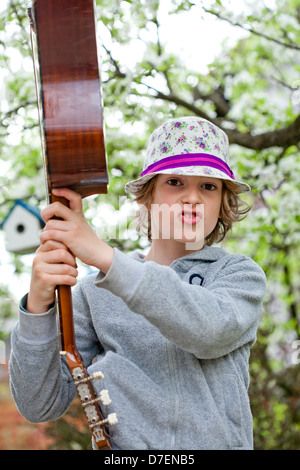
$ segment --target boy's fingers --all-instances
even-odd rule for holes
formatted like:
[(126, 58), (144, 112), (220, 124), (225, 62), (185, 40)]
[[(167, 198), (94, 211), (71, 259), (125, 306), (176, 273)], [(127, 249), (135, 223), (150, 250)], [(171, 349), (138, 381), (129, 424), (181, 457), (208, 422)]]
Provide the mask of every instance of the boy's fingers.
[(40, 259), (47, 263), (66, 263), (77, 268), (76, 258), (73, 255), (66, 247), (63, 243), (52, 240), (48, 240), (43, 244), (39, 247), (36, 253), (39, 255)]
[(67, 250), (66, 246), (62, 243), (54, 240), (49, 240), (44, 243), (45, 244), (40, 245), (38, 249), (37, 248), (37, 252), (44, 252), (51, 251), (57, 249), (65, 249), (67, 252)]
[(72, 211), (70, 209), (59, 202), (54, 202), (41, 211), (41, 215), (43, 219), (46, 223), (51, 219), (56, 217), (64, 220), (68, 220), (72, 219), (72, 215), (73, 215)]
[(42, 259), (44, 263), (51, 264), (65, 264), (69, 265), (73, 267), (76, 267), (76, 261), (72, 254), (71, 253), (64, 250), (56, 250), (53, 252), (47, 252), (44, 254)]
[(73, 267), (68, 264), (59, 263), (55, 264), (51, 264), (49, 263), (46, 268), (47, 269), (46, 274), (51, 275), (64, 275), (74, 277), (76, 278), (78, 275), (77, 268)]
[(67, 188), (61, 188), (57, 189), (53, 189), (52, 192), (55, 196), (59, 197), (63, 197), (69, 201), (69, 206), (71, 210), (77, 213), (82, 213), (82, 199), (81, 195)]

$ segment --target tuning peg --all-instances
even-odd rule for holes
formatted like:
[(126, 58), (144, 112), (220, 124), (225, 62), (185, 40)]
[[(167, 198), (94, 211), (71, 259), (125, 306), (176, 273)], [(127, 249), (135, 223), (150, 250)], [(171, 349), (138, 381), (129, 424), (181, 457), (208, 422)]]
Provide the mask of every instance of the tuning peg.
[(107, 417), (107, 418), (101, 421), (99, 421), (88, 426), (92, 429), (96, 427), (101, 426), (105, 424), (114, 425), (118, 423), (117, 413), (110, 413)]
[(110, 396), (109, 395), (108, 390), (103, 389), (103, 390), (100, 391), (100, 399), (105, 406), (109, 405), (111, 402)]
[(113, 425), (117, 424), (118, 422), (117, 414), (116, 413), (112, 413), (110, 414), (109, 414), (107, 418), (108, 424)]
[(108, 390), (104, 389), (100, 391), (100, 396), (92, 400), (88, 400), (89, 396), (88, 395), (86, 396), (87, 400), (83, 403), (83, 407), (86, 407), (101, 401), (105, 406), (109, 405), (111, 402), (111, 401)]
[(100, 371), (93, 373), (92, 376), (90, 376), (92, 380), (94, 380), (103, 379), (104, 377), (103, 373)]
[[(104, 377), (103, 373), (100, 371), (94, 373), (90, 376), (85, 378), (80, 378), (80, 379), (75, 381), (75, 384), (78, 385), (82, 383), (85, 383), (92, 380), (96, 380), (103, 379)], [(78, 377), (79, 379), (79, 376)]]

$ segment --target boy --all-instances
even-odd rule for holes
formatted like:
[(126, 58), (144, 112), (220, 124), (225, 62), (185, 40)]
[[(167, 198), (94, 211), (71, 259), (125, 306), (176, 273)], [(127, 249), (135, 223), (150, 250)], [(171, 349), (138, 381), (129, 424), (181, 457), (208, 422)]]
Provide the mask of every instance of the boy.
[[(12, 392), (20, 412), (30, 421), (43, 421), (56, 419), (66, 411), (75, 396), (75, 388), (66, 364), (59, 356), (55, 315), (54, 292), (56, 284), (76, 285), (77, 273), (75, 257), (96, 268), (98, 273), (86, 277), (74, 288), (73, 301), (77, 345), (90, 374), (102, 370), (105, 379), (94, 383), (98, 395), (102, 388), (108, 389), (113, 403), (102, 409), (104, 415), (114, 412), (118, 414), (118, 424), (108, 427), (113, 448), (126, 449), (253, 449), (252, 420), (247, 391), (249, 383), (248, 363), (251, 347), (255, 342), (265, 288), (265, 275), (259, 266), (246, 256), (230, 253), (211, 245), (223, 238), (233, 223), (243, 215), (238, 193), (251, 189), (245, 183), (236, 181), (228, 162), (228, 140), (225, 133), (209, 122), (194, 116), (170, 120), (154, 132), (150, 139), (143, 171), (140, 178), (126, 185), (126, 190), (134, 195), (147, 215), (150, 249), (145, 257), (137, 253), (126, 255), (99, 239), (83, 218), (80, 196), (66, 189), (57, 190), (56, 195), (66, 197), (70, 203), (70, 209), (58, 203), (51, 204), (42, 213), (46, 226), (41, 236), (41, 245), (35, 257), (29, 294), (22, 299), (20, 307), (20, 320), (13, 333), (10, 367)], [(158, 213), (152, 209), (157, 206), (165, 209)]]

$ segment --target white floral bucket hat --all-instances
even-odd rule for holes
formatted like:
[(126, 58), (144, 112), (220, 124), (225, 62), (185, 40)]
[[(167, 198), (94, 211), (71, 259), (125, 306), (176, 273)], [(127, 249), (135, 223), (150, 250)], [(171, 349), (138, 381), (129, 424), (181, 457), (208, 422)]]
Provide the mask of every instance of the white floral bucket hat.
[(248, 184), (236, 180), (234, 174), (229, 165), (229, 144), (227, 135), (222, 130), (212, 123), (199, 117), (189, 116), (175, 119), (171, 119), (154, 131), (149, 139), (143, 171), (139, 178), (130, 182), (125, 185), (126, 192), (135, 195), (143, 185), (157, 174), (193, 175), (210, 177), (230, 181), (236, 186), (239, 193), (252, 190)]

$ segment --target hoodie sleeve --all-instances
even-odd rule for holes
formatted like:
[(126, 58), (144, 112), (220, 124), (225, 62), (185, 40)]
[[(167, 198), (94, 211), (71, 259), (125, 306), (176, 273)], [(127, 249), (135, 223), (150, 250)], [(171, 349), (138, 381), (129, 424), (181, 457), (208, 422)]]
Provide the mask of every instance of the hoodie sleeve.
[(105, 276), (100, 273), (97, 277), (95, 283), (99, 287), (107, 289), (122, 299), (132, 311), (144, 316), (147, 320), (157, 327), (163, 335), (182, 349), (194, 354), (198, 359), (210, 359), (223, 356), (248, 343), (254, 343), (259, 322), (266, 283), (265, 273), (252, 259), (242, 255), (228, 255), (214, 275), (206, 282), (205, 287), (189, 284), (181, 279), (172, 268), (152, 262), (141, 263), (115, 249), (114, 259), (109, 271)]
[[(9, 365), (11, 393), (20, 413), (30, 422), (42, 422), (56, 419), (66, 412), (76, 393), (76, 389), (68, 367), (65, 362), (60, 356), (55, 306), (42, 314), (31, 314), (25, 310), (27, 295), (20, 301), (19, 312), (19, 321), (14, 327), (11, 340), (12, 348)], [(98, 351), (99, 344), (91, 323), (88, 306), (79, 285), (73, 297), (73, 303), (78, 312), (76, 324), (76, 341), (79, 337), (80, 342), (77, 346), (83, 358), (85, 365), (88, 366)]]

